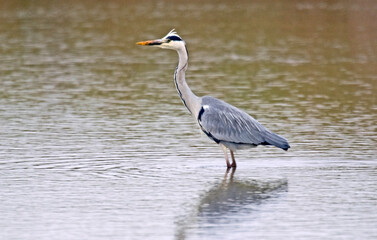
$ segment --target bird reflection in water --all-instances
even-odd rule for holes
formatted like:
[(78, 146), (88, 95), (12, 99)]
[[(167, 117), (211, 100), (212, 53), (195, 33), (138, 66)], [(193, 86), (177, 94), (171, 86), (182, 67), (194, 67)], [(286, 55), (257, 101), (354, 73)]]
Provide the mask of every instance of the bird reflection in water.
[(231, 224), (252, 221), (257, 217), (254, 213), (261, 210), (261, 207), (271, 199), (279, 197), (282, 193), (286, 192), (288, 188), (288, 183), (286, 179), (282, 180), (267, 181), (247, 180), (241, 180), (234, 177), (236, 168), (226, 170), (223, 180), (217, 183), (201, 197), (198, 204), (194, 206), (191, 212), (183, 217), (177, 223), (176, 239), (186, 239), (186, 236), (194, 235), (197, 230), (202, 233), (211, 229), (211, 231), (226, 224)]

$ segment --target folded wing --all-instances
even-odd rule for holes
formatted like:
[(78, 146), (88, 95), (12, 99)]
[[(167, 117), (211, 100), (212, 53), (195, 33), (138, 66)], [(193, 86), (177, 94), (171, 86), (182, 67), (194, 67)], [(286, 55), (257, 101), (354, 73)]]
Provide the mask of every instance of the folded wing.
[(222, 141), (238, 144), (261, 145), (272, 145), (287, 150), (289, 145), (286, 139), (276, 134), (272, 133), (251, 116), (235, 107), (223, 101), (212, 97), (207, 96), (202, 98), (202, 107), (198, 116), (198, 122), (204, 132), (211, 138), (218, 143)]

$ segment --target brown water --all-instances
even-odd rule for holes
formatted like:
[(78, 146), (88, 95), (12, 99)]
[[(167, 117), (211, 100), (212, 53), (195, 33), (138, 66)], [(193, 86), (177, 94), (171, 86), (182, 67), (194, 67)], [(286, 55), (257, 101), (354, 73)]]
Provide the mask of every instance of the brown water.
[[(223, 1), (199, 2), (158, 1), (141, 1), (0, 1), (0, 239), (315, 239), (377, 239), (377, 43), (377, 5), (375, 1)], [(248, 112), (270, 129), (286, 137), (292, 148), (287, 152), (267, 147), (237, 152), (238, 167), (235, 173), (226, 173), (222, 150), (202, 135), (176, 94), (172, 76), (177, 60), (176, 52), (136, 46), (135, 42), (164, 36), (173, 27), (187, 42), (190, 55), (188, 82), (196, 94), (218, 97)]]

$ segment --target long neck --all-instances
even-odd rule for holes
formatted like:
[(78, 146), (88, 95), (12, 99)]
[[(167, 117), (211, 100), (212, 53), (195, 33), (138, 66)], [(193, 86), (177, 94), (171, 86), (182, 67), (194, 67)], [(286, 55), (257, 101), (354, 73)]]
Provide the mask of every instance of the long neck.
[(189, 111), (193, 116), (197, 117), (200, 107), (200, 98), (195, 95), (191, 90), (186, 82), (185, 77), (185, 73), (188, 67), (188, 53), (186, 48), (185, 46), (177, 51), (179, 58), (179, 60), (178, 65), (175, 71), (174, 78), (175, 84), (179, 95), (183, 103)]

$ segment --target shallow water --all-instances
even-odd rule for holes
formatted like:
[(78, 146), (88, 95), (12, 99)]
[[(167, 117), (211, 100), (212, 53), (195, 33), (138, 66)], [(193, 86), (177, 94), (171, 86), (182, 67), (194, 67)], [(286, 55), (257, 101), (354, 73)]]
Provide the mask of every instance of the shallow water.
[[(0, 5), (0, 217), (0, 239), (324, 239), (377, 239), (377, 149), (377, 51), (376, 4), (372, 1), (313, 1), (281, 3), (273, 1), (238, 2), (218, 1), (203, 3), (199, 1), (184, 2), (112, 1), (3, 1)], [(173, 26), (186, 41), (190, 55), (188, 82), (196, 94), (218, 97), (250, 113), (269, 129), (282, 135), (290, 141), (291, 149), (286, 152), (268, 146), (237, 152), (238, 167), (235, 172), (226, 172), (222, 151), (202, 134), (182, 104), (176, 92), (172, 77), (177, 59), (175, 52), (136, 46), (135, 42), (164, 36)]]

